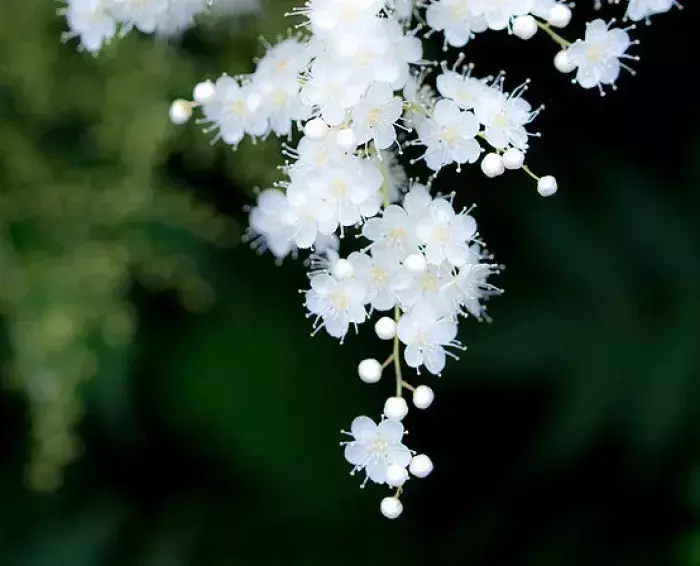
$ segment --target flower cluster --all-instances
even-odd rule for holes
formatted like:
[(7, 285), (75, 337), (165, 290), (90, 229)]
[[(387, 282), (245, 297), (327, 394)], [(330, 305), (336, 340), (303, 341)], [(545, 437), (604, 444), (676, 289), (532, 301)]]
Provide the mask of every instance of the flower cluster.
[(255, 7), (257, 0), (62, 0), (66, 4), (59, 12), (66, 17), (69, 31), (64, 34), (64, 40), (79, 38), (81, 48), (92, 53), (98, 52), (104, 44), (109, 42), (116, 36), (123, 36), (135, 28), (144, 33), (152, 33), (169, 36), (176, 34), (192, 26), (195, 17), (214, 6), (230, 12), (248, 11)]
[[(388, 519), (401, 515), (404, 484), (410, 477), (427, 477), (434, 467), (429, 457), (403, 446), (403, 420), (408, 413), (407, 391), (416, 409), (427, 409), (435, 394), (428, 385), (412, 385), (403, 378), (404, 366), (438, 376), (462, 345), (457, 338), (459, 322), (465, 318), (486, 319), (485, 301), (501, 291), (488, 280), (502, 269), (486, 251), (470, 209), (455, 208), (456, 193), (432, 195), (432, 182), (443, 168), (478, 163), (488, 179), (518, 169), (536, 181), (538, 193), (548, 198), (558, 190), (553, 175), (537, 176), (525, 163), (531, 137), (540, 135), (529, 126), (543, 108), (535, 108), (524, 98), (529, 82), (506, 91), (504, 74), (477, 78), (461, 53), (453, 63), (425, 61), (420, 34), (444, 33), (444, 48), (461, 47), (486, 30), (505, 30), (526, 41), (541, 31), (559, 46), (553, 65), (563, 73), (577, 72), (574, 81), (584, 88), (614, 86), (622, 69), (628, 69), (629, 30), (598, 19), (589, 23), (584, 38), (570, 43), (555, 30), (568, 26), (573, 14), (568, 4), (554, 0), (446, 0), (310, 0), (287, 15), (302, 18), (294, 33), (268, 49), (251, 74), (206, 80), (196, 85), (191, 100), (175, 100), (169, 112), (174, 123), (185, 124), (196, 110), (207, 132), (234, 148), (247, 136), (254, 140), (272, 135), (285, 137), (283, 179), (260, 193), (251, 212), (247, 237), (259, 251), (269, 250), (278, 262), (308, 250), (309, 285), (303, 301), (315, 333), (322, 331), (343, 342), (351, 330), (373, 319), (375, 336), (391, 345), (383, 362), (370, 357), (358, 363), (357, 373), (364, 383), (377, 383), (390, 366), (396, 390), (385, 400), (380, 423), (362, 415), (351, 422), (350, 441), (342, 443), (353, 473), (365, 471), (365, 480), (395, 488), (394, 496), (383, 498), (379, 509)], [(637, 20), (668, 9), (674, 2), (631, 0), (626, 15)], [(398, 160), (406, 151), (413, 154), (410, 163), (430, 172), (425, 182), (409, 178)], [(363, 243), (341, 254), (340, 244), (348, 231)]]

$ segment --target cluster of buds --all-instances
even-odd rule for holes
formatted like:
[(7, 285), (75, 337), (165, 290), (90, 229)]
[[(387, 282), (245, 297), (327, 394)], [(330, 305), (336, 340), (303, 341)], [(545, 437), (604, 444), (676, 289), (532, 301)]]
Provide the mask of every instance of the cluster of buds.
[[(557, 180), (551, 175), (537, 176), (525, 162), (531, 138), (540, 136), (529, 127), (540, 111), (525, 99), (529, 80), (508, 91), (504, 73), (478, 78), (463, 52), (456, 54), (452, 63), (425, 60), (421, 38), (442, 31), (445, 49), (462, 48), (479, 33), (506, 31), (528, 41), (540, 30), (558, 45), (555, 67), (565, 73), (576, 71), (574, 82), (587, 89), (614, 86), (629, 56), (630, 30), (599, 19), (588, 23), (585, 38), (570, 42), (555, 31), (567, 27), (573, 16), (570, 5), (553, 0), (432, 0), (426, 4), (405, 0), (310, 0), (287, 15), (302, 19), (291, 33), (268, 48), (252, 74), (204, 81), (195, 86), (192, 99), (173, 102), (171, 120), (182, 125), (197, 111), (207, 133), (235, 148), (246, 136), (254, 140), (273, 134), (285, 138), (281, 181), (261, 192), (251, 212), (247, 237), (258, 251), (270, 251), (278, 261), (308, 250), (309, 287), (302, 291), (314, 334), (321, 331), (343, 342), (350, 331), (371, 320), (378, 340), (388, 343), (386, 360), (363, 359), (356, 370), (362, 382), (376, 384), (387, 370), (393, 372), (394, 392), (385, 402), (379, 423), (364, 415), (353, 419), (349, 434), (353, 439), (343, 444), (347, 461), (370, 482), (389, 486), (395, 492), (381, 501), (381, 513), (392, 519), (402, 514), (401, 496), (407, 479), (427, 477), (434, 467), (429, 457), (403, 446), (403, 421), (409, 410), (405, 394), (419, 410), (431, 405), (435, 392), (427, 385), (410, 385), (404, 378), (405, 367), (439, 376), (450, 358), (464, 347), (457, 339), (459, 322), (468, 317), (487, 321), (485, 302), (502, 291), (488, 280), (502, 269), (487, 251), (470, 208), (455, 209), (455, 192), (432, 194), (432, 183), (442, 169), (478, 163), (486, 179), (519, 170), (534, 180), (538, 193), (548, 198), (558, 190)], [(625, 17), (637, 20), (671, 8), (673, 3), (660, 0), (630, 0)], [(426, 168), (426, 179), (409, 178), (399, 160), (405, 152), (413, 154), (410, 163)], [(364, 242), (362, 246), (341, 255), (340, 244), (348, 231)]]

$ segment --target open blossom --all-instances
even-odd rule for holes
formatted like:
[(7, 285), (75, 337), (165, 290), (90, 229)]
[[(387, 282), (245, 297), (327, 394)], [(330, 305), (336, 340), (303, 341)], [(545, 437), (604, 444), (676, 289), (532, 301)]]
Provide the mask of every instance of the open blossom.
[(364, 304), (366, 293), (364, 286), (359, 281), (352, 279), (339, 281), (327, 274), (319, 274), (311, 278), (310, 284), (311, 288), (306, 294), (306, 306), (311, 315), (316, 315), (315, 330), (323, 328), (332, 336), (342, 340), (347, 333), (350, 324), (358, 324), (364, 322), (366, 315)]
[(587, 89), (602, 85), (611, 85), (615, 83), (619, 75), (622, 65), (620, 59), (631, 57), (625, 54), (631, 43), (628, 33), (624, 30), (619, 28), (610, 28), (605, 21), (598, 19), (588, 24), (584, 39), (576, 41), (566, 52), (568, 58), (577, 68), (576, 80), (582, 87)]
[(469, 245), (476, 232), (476, 223), (473, 217), (463, 212), (456, 214), (452, 205), (447, 199), (435, 199), (428, 208), (427, 214), (421, 219), (416, 228), (417, 237), (425, 247), (425, 254), (428, 262), (435, 265), (440, 265), (445, 259), (456, 267), (464, 265), (470, 257), (470, 250)]
[(352, 113), (352, 128), (357, 138), (358, 143), (362, 144), (372, 140), (376, 149), (387, 149), (396, 142), (395, 124), (403, 112), (402, 100), (398, 97), (394, 96), (391, 87), (381, 82), (371, 86), (363, 99), (354, 106)]
[(346, 460), (353, 466), (352, 474), (361, 471), (365, 471), (367, 480), (383, 485), (387, 479), (387, 468), (392, 465), (399, 466), (404, 468), (408, 466), (411, 460), (411, 451), (402, 443), (404, 428), (400, 421), (388, 418), (377, 424), (370, 418), (366, 416), (359, 416), (353, 420), (349, 434), (354, 440), (343, 443)]
[(646, 19), (653, 15), (663, 13), (669, 11), (674, 5), (678, 5), (677, 0), (629, 0), (629, 4), (627, 8), (626, 15), (627, 18), (634, 21), (638, 21)]
[(203, 112), (208, 121), (212, 123), (213, 128), (218, 129), (217, 139), (221, 139), (225, 143), (236, 147), (246, 134), (256, 138), (267, 134), (268, 119), (261, 107), (259, 96), (250, 84), (241, 85), (235, 78), (223, 74), (216, 82), (215, 87), (216, 93), (210, 102), (202, 105)]
[(478, 121), (472, 112), (460, 110), (457, 104), (450, 100), (444, 99), (437, 102), (432, 117), (417, 121), (417, 128), (420, 142), (427, 147), (424, 156), (427, 166), (436, 171), (449, 164), (455, 162), (459, 164), (476, 162), (480, 154), (481, 148), (475, 138), (479, 130)]
[(412, 309), (399, 320), (397, 328), (397, 334), (402, 343), (406, 345), (404, 356), (407, 365), (417, 369), (424, 365), (429, 372), (437, 375), (441, 373), (445, 366), (446, 352), (445, 347), (460, 347), (459, 342), (455, 341), (457, 333), (457, 327), (456, 323), (447, 318), (439, 316), (433, 307), (424, 301), (415, 304)]
[(475, 33), (483, 32), (489, 27), (486, 19), (473, 0), (433, 0), (429, 5), (426, 11), (426, 19), (429, 26), (434, 29), (444, 32), (446, 42), (454, 47), (463, 47)]

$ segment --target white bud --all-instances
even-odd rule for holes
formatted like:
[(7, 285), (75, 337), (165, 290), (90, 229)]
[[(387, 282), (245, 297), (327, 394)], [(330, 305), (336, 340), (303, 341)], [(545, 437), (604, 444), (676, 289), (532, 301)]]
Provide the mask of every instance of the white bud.
[(358, 366), (358, 375), (363, 382), (371, 384), (378, 382), (380, 380), (382, 373), (382, 365), (375, 359), (365, 359), (360, 362)]
[(332, 267), (332, 274), (334, 278), (340, 281), (347, 279), (353, 276), (354, 272), (354, 269), (351, 263), (346, 259), (341, 258), (334, 263)]
[(537, 189), (539, 194), (544, 197), (549, 197), (556, 193), (558, 189), (557, 180), (552, 176), (544, 176), (538, 180)]
[(577, 66), (575, 62), (568, 56), (567, 50), (563, 50), (558, 52), (554, 59), (554, 65), (557, 70), (563, 73), (569, 73), (573, 71)]
[(304, 135), (312, 141), (320, 141), (324, 139), (328, 131), (328, 127), (324, 120), (320, 118), (316, 118), (307, 122), (304, 127)]
[(414, 390), (412, 399), (415, 407), (419, 409), (427, 409), (431, 405), (433, 401), (435, 396), (433, 390), (428, 386), (424, 385), (420, 385)]
[(527, 40), (533, 37), (536, 33), (538, 29), (536, 21), (531, 15), (517, 16), (513, 22), (512, 29), (514, 34), (521, 39)]
[(379, 319), (376, 323), (374, 328), (377, 335), (381, 340), (389, 340), (393, 339), (396, 333), (396, 325), (395, 321), (391, 318), (386, 316)]
[(524, 164), (525, 157), (524, 153), (520, 150), (512, 147), (506, 150), (502, 157), (505, 168), (511, 170), (516, 170), (521, 168)]
[(408, 472), (405, 467), (395, 464), (390, 464), (386, 469), (386, 483), (390, 486), (395, 487), (399, 487), (403, 485), (409, 476)]
[(398, 518), (401, 514), (403, 510), (403, 506), (399, 499), (395, 497), (387, 497), (382, 500), (380, 504), (380, 508), (382, 515), (389, 519), (394, 519)]
[(407, 270), (415, 274), (421, 273), (425, 271), (427, 266), (425, 256), (421, 253), (414, 253), (407, 256), (403, 263)]
[(487, 177), (494, 178), (504, 173), (504, 165), (503, 158), (496, 153), (489, 153), (481, 160), (481, 169)]
[(570, 8), (564, 4), (557, 3), (551, 8), (547, 17), (547, 21), (550, 25), (561, 28), (566, 27), (570, 22), (572, 18), (572, 12)]
[(408, 406), (405, 400), (401, 397), (391, 397), (386, 400), (383, 413), (388, 418), (401, 421), (408, 413)]
[(336, 142), (338, 146), (347, 151), (354, 150), (357, 146), (357, 139), (352, 129), (350, 128), (345, 128), (338, 131), (336, 137)]
[(176, 99), (171, 105), (169, 112), (169, 116), (172, 123), (176, 125), (183, 125), (189, 120), (192, 114), (192, 110), (191, 103), (182, 99)]
[(428, 476), (433, 470), (433, 464), (431, 460), (426, 454), (420, 454), (413, 457), (409, 465), (409, 469), (411, 474), (419, 478), (424, 478)]
[(193, 100), (200, 104), (207, 104), (213, 101), (216, 97), (216, 89), (214, 84), (211, 80), (207, 80), (197, 84), (194, 88), (193, 93)]

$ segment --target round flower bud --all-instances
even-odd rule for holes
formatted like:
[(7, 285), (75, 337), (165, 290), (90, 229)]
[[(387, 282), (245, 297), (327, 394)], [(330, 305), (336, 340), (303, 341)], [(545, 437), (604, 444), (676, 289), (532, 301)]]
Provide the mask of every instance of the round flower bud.
[(304, 133), (306, 137), (313, 141), (320, 141), (324, 139), (328, 131), (328, 127), (324, 120), (320, 118), (316, 118), (307, 122), (304, 127)]
[(424, 385), (420, 385), (414, 390), (412, 399), (415, 407), (419, 409), (427, 409), (431, 405), (433, 401), (435, 396), (433, 390), (428, 386)]
[(403, 264), (407, 270), (415, 274), (421, 273), (425, 271), (427, 266), (425, 256), (421, 253), (410, 254), (404, 261)]
[(405, 400), (401, 397), (391, 397), (386, 400), (384, 407), (384, 415), (388, 418), (397, 420), (401, 420), (408, 414), (408, 406)]
[(350, 128), (345, 128), (338, 131), (336, 137), (336, 142), (338, 146), (347, 151), (354, 150), (357, 146), (357, 139), (352, 129)]
[(547, 22), (554, 27), (563, 28), (567, 26), (570, 22), (572, 17), (572, 12), (570, 8), (564, 4), (557, 3), (551, 8), (547, 17)]
[(214, 84), (211, 80), (207, 80), (197, 84), (194, 88), (193, 93), (193, 100), (200, 104), (207, 104), (211, 102), (215, 99), (216, 95), (216, 89)]
[(570, 73), (576, 68), (576, 64), (571, 59), (568, 55), (567, 50), (563, 50), (558, 52), (554, 59), (554, 65), (557, 70), (563, 73)]
[(334, 278), (340, 281), (350, 278), (354, 273), (354, 269), (351, 263), (346, 259), (341, 258), (336, 261), (332, 267), (332, 274)]
[(394, 519), (398, 518), (401, 514), (403, 510), (403, 506), (399, 499), (395, 497), (385, 497), (380, 504), (380, 508), (382, 515), (389, 519)]
[(358, 367), (358, 375), (363, 382), (372, 384), (377, 382), (380, 380), (382, 372), (382, 365), (375, 359), (366, 359), (361, 361)]
[(505, 168), (511, 170), (517, 170), (523, 167), (525, 158), (524, 154), (521, 150), (512, 147), (505, 151), (502, 157)]
[(496, 153), (489, 153), (481, 160), (481, 169), (487, 177), (494, 178), (504, 173), (504, 165), (503, 158)]
[(537, 189), (539, 194), (544, 197), (549, 197), (556, 193), (558, 189), (557, 180), (552, 176), (544, 176), (538, 180)]
[(426, 454), (420, 454), (413, 457), (409, 465), (409, 469), (412, 475), (419, 478), (424, 478), (428, 476), (433, 470), (433, 464), (431, 460)]
[(374, 328), (377, 335), (381, 340), (389, 340), (393, 339), (396, 333), (396, 325), (395, 321), (391, 318), (386, 316), (379, 319), (376, 323)]
[(409, 476), (408, 472), (405, 467), (396, 464), (392, 464), (387, 467), (386, 472), (386, 483), (390, 486), (395, 487), (399, 487), (403, 485)]
[(536, 33), (538, 29), (536, 21), (531, 15), (524, 15), (515, 18), (513, 22), (512, 29), (514, 34), (521, 39), (527, 40), (533, 37)]
[(182, 99), (178, 99), (172, 102), (169, 112), (169, 116), (172, 123), (176, 125), (183, 125), (190, 119), (192, 112), (191, 103)]

